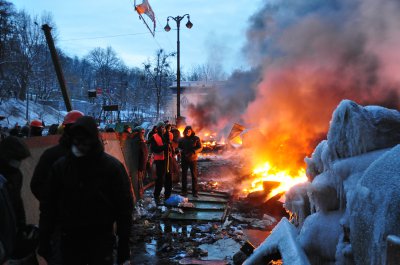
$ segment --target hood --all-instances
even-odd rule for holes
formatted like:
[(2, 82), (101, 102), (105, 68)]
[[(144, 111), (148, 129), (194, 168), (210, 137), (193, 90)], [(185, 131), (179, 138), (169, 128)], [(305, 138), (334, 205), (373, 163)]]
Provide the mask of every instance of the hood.
[(80, 118), (72, 125), (68, 131), (68, 135), (70, 139), (69, 144), (70, 145), (72, 145), (73, 139), (76, 138), (84, 138), (88, 140), (89, 140), (91, 146), (91, 150), (95, 152), (104, 150), (102, 143), (99, 137), (99, 132), (97, 126), (97, 124), (94, 118), (89, 116), (83, 116)]
[(13, 136), (9, 136), (0, 142), (0, 157), (6, 160), (18, 160), (20, 161), (30, 156), (31, 154), (28, 147), (24, 141), (20, 138)]

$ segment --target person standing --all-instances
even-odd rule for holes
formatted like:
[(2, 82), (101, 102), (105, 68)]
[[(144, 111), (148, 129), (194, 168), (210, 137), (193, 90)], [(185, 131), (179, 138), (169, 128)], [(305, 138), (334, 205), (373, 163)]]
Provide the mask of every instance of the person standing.
[(176, 158), (175, 149), (177, 148), (177, 144), (174, 140), (174, 135), (172, 132), (172, 125), (168, 123), (165, 127), (166, 128), (166, 132), (164, 136), (164, 137), (168, 139), (169, 150), (168, 155), (167, 174), (171, 174), (171, 176), (172, 182), (176, 181), (177, 182), (179, 178), (179, 174), (178, 173), (179, 171), (177, 162)]
[(38, 120), (33, 120), (30, 124), (30, 131), (29, 136), (31, 137), (38, 136), (42, 136), (43, 129), (44, 127), (42, 121)]
[(164, 195), (164, 199), (168, 199), (170, 197), (172, 190), (172, 181), (171, 174), (167, 174), (168, 157), (169, 157), (168, 150), (169, 152), (168, 143), (169, 138), (164, 137), (166, 131), (165, 126), (163, 122), (159, 122), (157, 125), (157, 131), (150, 140), (151, 151), (153, 152), (154, 162), (156, 166), (156, 177), (154, 192), (154, 198), (157, 204), (160, 202), (160, 194), (163, 187), (164, 187), (165, 191)]
[(117, 264), (129, 264), (130, 256), (129, 240), (132, 224), (133, 198), (130, 181), (123, 164), (112, 156), (104, 152), (104, 148), (99, 136), (96, 122), (92, 117), (82, 116), (71, 127), (69, 133), (70, 138), (68, 154), (57, 161), (52, 166), (48, 184), (40, 204), (40, 218), (39, 222), (40, 236), (39, 247), (37, 251), (40, 260), (46, 265), (51, 254), (51, 236), (56, 225), (61, 230), (61, 252), (63, 265), (113, 265), (113, 257), (114, 232), (113, 225), (116, 221), (118, 238), (117, 259)]
[(157, 126), (158, 125), (154, 126), (153, 127), (149, 133), (148, 132), (147, 140), (150, 141), (150, 140), (153, 136), (153, 135), (157, 133)]
[(42, 197), (43, 191), (48, 181), (48, 176), (50, 172), (51, 166), (60, 158), (64, 156), (68, 153), (70, 142), (70, 137), (69, 132), (71, 127), (76, 121), (76, 120), (85, 115), (81, 112), (76, 110), (72, 110), (65, 115), (62, 125), (63, 129), (63, 133), (60, 138), (58, 144), (45, 150), (41, 156), (34, 170), (30, 185), (31, 190), (35, 197), (40, 201)]
[(13, 136), (9, 136), (0, 142), (0, 225), (0, 250), (3, 249), (4, 253), (3, 257), (0, 257), (0, 264), (7, 264), (6, 261), (15, 258), (19, 258), (18, 247), (19, 236), (26, 227), (26, 217), (21, 192), (23, 181), (23, 176), (19, 168), (22, 161), (31, 155), (27, 146), (20, 138)]
[(21, 135), (21, 127), (17, 122), (14, 127), (9, 131), (9, 135), (12, 136), (20, 137)]
[(179, 140), (178, 148), (181, 150), (181, 158), (182, 180), (182, 192), (181, 190), (183, 196), (187, 196), (187, 173), (188, 169), (190, 169), (192, 180), (192, 194), (194, 197), (198, 197), (198, 190), (197, 188), (198, 176), (197, 159), (198, 155), (202, 150), (202, 144), (200, 138), (196, 136), (191, 126), (186, 126), (183, 133), (184, 137)]
[[(49, 182), (49, 176), (51, 169), (52, 165), (59, 159), (67, 154), (69, 150), (70, 141), (70, 137), (69, 132), (71, 127), (76, 121), (76, 120), (84, 115), (83, 113), (77, 110), (72, 110), (65, 115), (62, 125), (62, 134), (57, 145), (53, 146), (49, 148), (44, 151), (35, 167), (31, 180), (30, 187), (33, 194), (40, 203), (45, 193), (45, 189)], [(52, 238), (52, 257), (49, 258), (49, 262), (52, 264), (60, 264), (61, 254), (59, 249), (60, 245), (60, 231), (56, 228)]]
[(132, 129), (130, 125), (126, 124), (127, 125), (124, 125), (123, 129), (123, 133), (132, 134)]
[(137, 169), (136, 175), (138, 188), (139, 198), (143, 198), (144, 191), (143, 182), (144, 177), (146, 173), (146, 168), (148, 156), (148, 150), (146, 142), (144, 137), (145, 133), (145, 131), (142, 127), (138, 126), (134, 128), (134, 130), (135, 135), (133, 136), (132, 143), (133, 158), (134, 168)]

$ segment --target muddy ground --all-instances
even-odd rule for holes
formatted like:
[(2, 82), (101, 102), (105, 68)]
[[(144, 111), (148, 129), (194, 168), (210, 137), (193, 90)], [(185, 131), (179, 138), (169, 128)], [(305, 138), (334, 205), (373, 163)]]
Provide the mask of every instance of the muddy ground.
[[(239, 158), (234, 156), (230, 157), (212, 154), (199, 159), (199, 191), (222, 191), (231, 194), (226, 217), (223, 222), (191, 221), (174, 221), (161, 218), (163, 213), (168, 209), (164, 206), (156, 205), (152, 197), (152, 188), (146, 190), (144, 199), (138, 202), (135, 213), (134, 224), (131, 240), (132, 244), (132, 264), (154, 265), (183, 264), (202, 264), (200, 260), (214, 260), (216, 264), (240, 264), (247, 255), (240, 250), (243, 245), (257, 247), (268, 236), (271, 230), (282, 217), (286, 215), (281, 202), (277, 201), (265, 203), (259, 202), (238, 196), (238, 188), (244, 176), (243, 167)], [(175, 182), (174, 188), (180, 189), (180, 182)], [(188, 183), (190, 182), (190, 173)]]

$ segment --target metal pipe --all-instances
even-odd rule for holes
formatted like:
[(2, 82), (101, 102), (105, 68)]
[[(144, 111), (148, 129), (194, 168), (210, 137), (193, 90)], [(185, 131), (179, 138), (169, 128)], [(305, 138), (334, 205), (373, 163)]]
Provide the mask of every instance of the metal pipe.
[(54, 66), (61, 90), (66, 108), (67, 111), (71, 111), (72, 109), (71, 101), (69, 96), (68, 91), (64, 77), (56, 50), (53, 39), (51, 33), (51, 29), (52, 29), (49, 25), (45, 24), (41, 26), (44, 32), (46, 39), (51, 55)]

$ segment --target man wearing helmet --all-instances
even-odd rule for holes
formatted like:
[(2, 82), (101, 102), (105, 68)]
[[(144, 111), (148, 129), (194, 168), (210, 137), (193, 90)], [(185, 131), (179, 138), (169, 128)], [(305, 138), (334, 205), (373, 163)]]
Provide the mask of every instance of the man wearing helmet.
[(43, 126), (44, 128), (42, 121), (38, 120), (32, 120), (30, 124), (30, 135), (31, 137), (36, 136), (42, 136)]
[(43, 264), (47, 264), (43, 258), (48, 262), (53, 254), (51, 236), (57, 226), (62, 233), (60, 240), (61, 264), (66, 265), (113, 265), (113, 254), (114, 234), (113, 223), (117, 226), (116, 233), (118, 237), (117, 246), (117, 264), (129, 264), (130, 256), (129, 236), (131, 231), (132, 223), (133, 200), (129, 178), (123, 165), (119, 160), (105, 152), (103, 143), (100, 139), (96, 121), (91, 116), (83, 116), (72, 125), (69, 131), (70, 141), (68, 145), (68, 153), (53, 164), (49, 173), (48, 188), (44, 191), (40, 207), (40, 218), (39, 222), (40, 234), (40, 241), (37, 253)]
[(81, 112), (76, 110), (72, 110), (64, 117), (63, 126), (63, 133), (59, 140), (59, 144), (55, 146), (51, 147), (44, 151), (44, 152), (40, 158), (38, 163), (35, 168), (32, 179), (30, 184), (31, 190), (35, 197), (40, 201), (42, 192), (46, 185), (48, 172), (49, 172), (51, 167), (54, 163), (56, 161), (67, 153), (67, 147), (70, 140), (69, 131), (70, 127), (76, 122), (76, 120), (85, 115)]
[[(52, 166), (57, 160), (64, 156), (68, 153), (68, 146), (70, 142), (70, 128), (76, 121), (80, 117), (85, 115), (81, 112), (76, 110), (72, 110), (66, 114), (62, 125), (63, 129), (63, 133), (59, 139), (59, 143), (55, 146), (51, 147), (44, 151), (40, 158), (38, 163), (35, 168), (30, 184), (31, 190), (35, 197), (40, 201), (42, 200), (45, 189), (49, 182), (49, 173)], [(50, 260), (56, 264), (59, 263), (60, 258), (61, 254), (57, 251), (57, 247), (59, 243), (58, 234), (56, 233), (53, 240), (54, 242), (55, 249), (53, 257), (52, 256)]]

